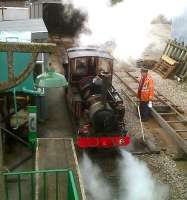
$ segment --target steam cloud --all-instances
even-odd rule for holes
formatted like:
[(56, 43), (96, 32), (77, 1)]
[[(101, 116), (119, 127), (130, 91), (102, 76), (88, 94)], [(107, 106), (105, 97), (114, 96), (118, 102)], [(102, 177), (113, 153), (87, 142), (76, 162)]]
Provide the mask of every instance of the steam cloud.
[(141, 161), (134, 157), (129, 153), (125, 151), (121, 152), (122, 156), (122, 160), (120, 161), (121, 181), (120, 200), (164, 200), (168, 199), (168, 187), (165, 185), (156, 183), (156, 182), (152, 176), (152, 175), (145, 162)]
[(102, 175), (102, 173), (98, 166), (92, 162), (86, 154), (83, 154), (82, 162), (81, 163), (80, 167), (83, 178), (84, 184), (86, 191), (88, 191), (88, 195), (90, 196), (89, 200), (112, 200), (111, 197), (111, 191), (110, 187), (103, 178)]
[(90, 30), (91, 34), (87, 34), (83, 33), (80, 37), (80, 45), (102, 45), (108, 42), (112, 42), (112, 48), (115, 46), (114, 56), (121, 59), (125, 59), (130, 57), (135, 59), (140, 57), (144, 49), (151, 43), (153, 38), (149, 38), (148, 34), (151, 28), (151, 23), (153, 19), (160, 15), (164, 15), (168, 19), (181, 14), (187, 5), (187, 0), (140, 0), (125, 0), (112, 6), (110, 0), (96, 0), (92, 1), (88, 0), (70, 0), (76, 8), (81, 9), (81, 11), (88, 14), (88, 19), (86, 25), (89, 30)]
[[(120, 175), (121, 173), (120, 179), (119, 200), (167, 200), (169, 191), (167, 186), (162, 184), (158, 184), (154, 179), (150, 171), (144, 162), (139, 160), (131, 155), (131, 154), (125, 151), (121, 151), (122, 158), (119, 163)], [(89, 157), (84, 153), (80, 167), (84, 182), (85, 188), (89, 195), (91, 200), (112, 200), (112, 191), (110, 186), (104, 179), (101, 171), (99, 167), (91, 161)]]

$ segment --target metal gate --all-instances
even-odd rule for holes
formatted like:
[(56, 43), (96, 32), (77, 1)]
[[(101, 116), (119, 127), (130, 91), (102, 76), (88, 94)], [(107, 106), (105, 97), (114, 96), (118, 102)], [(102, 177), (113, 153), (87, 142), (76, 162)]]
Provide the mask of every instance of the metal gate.
[(69, 200), (79, 200), (77, 189), (74, 176), (73, 171), (69, 169), (56, 169), (54, 170), (43, 170), (37, 171), (19, 172), (3, 173), (5, 185), (5, 200), (26, 200), (24, 199), (31, 200), (36, 200), (37, 198), (37, 192), (36, 190), (38, 178), (40, 175), (40, 181), (42, 182), (42, 186), (40, 190), (41, 195), (40, 200), (47, 200), (49, 199), (47, 194), (48, 194), (47, 190), (48, 190), (50, 182), (49, 181), (48, 176), (53, 176), (54, 183), (53, 186), (54, 190), (53, 191), (55, 194), (55, 200), (57, 200), (62, 199), (62, 193), (61, 195), (60, 192), (61, 183), (60, 174), (62, 174), (66, 175), (66, 179), (67, 183), (65, 187), (66, 192), (66, 196), (63, 197), (63, 199)]

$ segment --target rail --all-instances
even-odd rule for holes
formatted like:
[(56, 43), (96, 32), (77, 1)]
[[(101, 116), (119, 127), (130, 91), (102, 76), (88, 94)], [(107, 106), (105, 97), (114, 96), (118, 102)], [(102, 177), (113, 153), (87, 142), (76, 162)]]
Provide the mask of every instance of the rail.
[[(48, 182), (47, 181), (47, 177), (52, 174), (54, 176), (55, 182), (55, 200), (63, 199), (70, 200), (79, 200), (77, 189), (73, 172), (71, 169), (57, 169), (53, 170), (41, 170), (37, 171), (21, 172), (17, 172), (3, 173), (4, 178), (5, 192), (5, 200), (13, 200), (11, 199), (13, 198), (10, 199), (10, 188), (11, 190), (10, 182), (12, 185), (12, 181), (17, 187), (17, 191), (14, 191), (14, 200), (16, 199), (21, 200), (25, 199), (29, 200), (35, 200), (36, 198), (36, 190), (35, 188), (38, 175), (42, 177), (43, 186), (41, 189), (41, 191), (43, 197), (39, 200), (46, 200), (48, 199), (47, 194), (47, 186)], [(62, 172), (67, 174), (67, 196), (65, 197), (60, 197), (59, 191), (60, 189), (60, 180), (59, 176)], [(23, 193), (24, 189), (25, 189), (23, 185), (22, 180), (24, 181), (27, 177), (30, 183), (30, 187), (25, 190), (29, 190), (29, 198), (24, 197)], [(11, 179), (16, 179), (13, 181), (9, 180)]]
[[(187, 155), (187, 119), (175, 108), (176, 106), (169, 100), (161, 94), (156, 90), (155, 91), (155, 97), (153, 101), (153, 106), (151, 110), (152, 115), (159, 124), (178, 145)], [(130, 101), (132, 101), (136, 106), (137, 97), (136, 99), (136, 94), (138, 87), (138, 83), (137, 85), (138, 80), (136, 76), (131, 72), (124, 72), (120, 74), (122, 75), (121, 76), (115, 72), (114, 75), (125, 87), (128, 91), (130, 93), (128, 93), (124, 90), (122, 90), (123, 95), (126, 95)]]

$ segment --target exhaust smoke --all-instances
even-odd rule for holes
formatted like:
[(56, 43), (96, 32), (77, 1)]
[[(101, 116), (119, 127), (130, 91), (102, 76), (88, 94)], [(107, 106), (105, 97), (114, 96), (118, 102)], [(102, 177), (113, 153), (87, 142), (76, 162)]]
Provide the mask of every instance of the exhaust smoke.
[(86, 18), (86, 13), (83, 13), (81, 10), (74, 7), (72, 3), (67, 0), (68, 1), (62, 1), (62, 3), (44, 3), (43, 6), (43, 19), (46, 26), (50, 35), (57, 35), (65, 37), (75, 37), (84, 29), (84, 25)]
[[(118, 58), (123, 60), (129, 58), (136, 59), (140, 57), (146, 47), (153, 43), (153, 36), (152, 38), (148, 36), (152, 27), (152, 20), (161, 15), (170, 20), (173, 17), (179, 15), (182, 13), (187, 4), (187, 0), (169, 0), (124, 0), (119, 3), (112, 5), (110, 0), (97, 0), (93, 1), (87, 0), (72, 0), (73, 5), (85, 13), (86, 11), (88, 14), (88, 19), (86, 22), (85, 26), (90, 30), (91, 34), (83, 33), (80, 36), (80, 45), (94, 45), (101, 46), (111, 41), (113, 44), (111, 48), (115, 47), (114, 52), (114, 56)], [(159, 35), (159, 29), (158, 32)]]

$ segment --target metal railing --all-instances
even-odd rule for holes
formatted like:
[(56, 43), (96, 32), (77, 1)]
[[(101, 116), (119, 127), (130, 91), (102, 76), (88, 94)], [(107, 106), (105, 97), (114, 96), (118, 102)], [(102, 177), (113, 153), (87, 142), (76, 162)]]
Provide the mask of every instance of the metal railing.
[[(50, 195), (50, 200), (52, 195), (48, 194), (51, 192), (54, 200), (66, 199), (67, 200), (79, 200), (78, 192), (77, 189), (73, 172), (71, 169), (56, 169), (54, 170), (43, 170), (35, 171), (23, 172), (19, 172), (3, 173), (4, 178), (5, 192), (5, 200), (37, 200), (35, 199), (42, 200), (46, 200), (48, 199), (48, 195)], [(66, 191), (63, 197), (60, 191), (62, 187), (66, 187), (65, 190)], [(47, 177), (52, 175), (53, 176), (52, 183), (50, 183), (51, 178)], [(37, 192), (37, 187), (40, 183), (39, 194)], [(28, 186), (25, 181), (30, 182)], [(12, 187), (12, 184), (14, 184), (14, 187)], [(52, 186), (53, 190), (50, 190)], [(26, 191), (27, 195), (24, 194)], [(66, 184), (64, 184), (64, 182), (65, 180)]]

